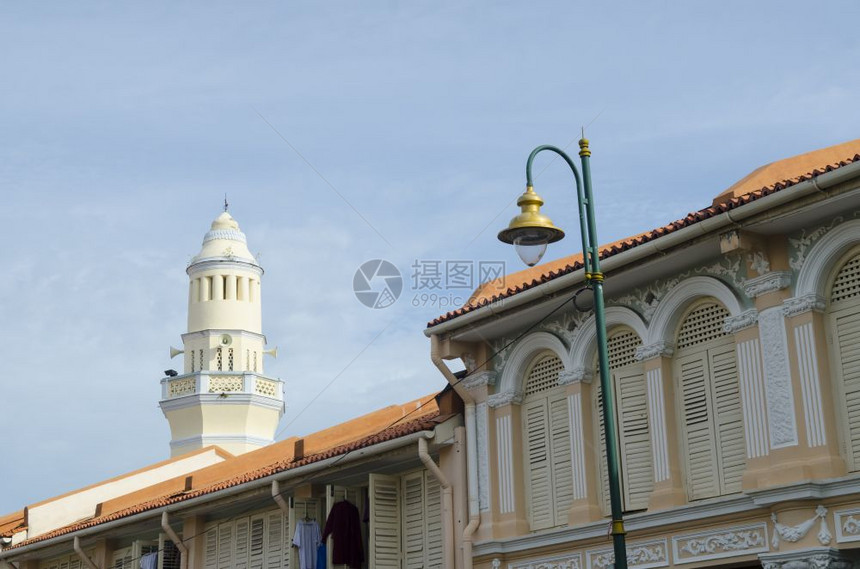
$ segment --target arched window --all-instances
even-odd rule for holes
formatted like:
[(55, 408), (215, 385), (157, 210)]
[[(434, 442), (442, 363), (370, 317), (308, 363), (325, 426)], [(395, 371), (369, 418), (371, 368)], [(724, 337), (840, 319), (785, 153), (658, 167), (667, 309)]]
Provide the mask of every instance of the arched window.
[[(643, 365), (635, 359), (636, 350), (642, 343), (640, 337), (628, 327), (622, 325), (612, 330), (607, 339), (610, 372), (614, 393), (615, 412), (621, 470), (622, 494), (625, 511), (646, 509), (653, 486), (653, 466), (647, 405), (646, 385)], [(601, 454), (599, 466), (604, 511), (608, 513), (610, 507), (605, 435), (601, 388), (598, 378), (600, 372), (595, 366), (594, 413)]]
[(569, 408), (564, 388), (558, 385), (559, 374), (563, 369), (563, 362), (553, 352), (544, 352), (535, 358), (528, 370), (524, 386), (524, 397), (522, 405), (522, 417), (527, 506), (530, 526), (533, 531), (567, 524), (567, 513), (572, 501), (572, 480)]
[(741, 480), (745, 465), (744, 429), (738, 379), (736, 351), (733, 337), (724, 331), (723, 322), (730, 312), (714, 299), (705, 299), (693, 305), (681, 322), (677, 334), (674, 374), (677, 387), (679, 416), (682, 432), (682, 447), (688, 495), (692, 501), (741, 491)]
[(829, 303), (829, 326), (837, 388), (845, 453), (849, 468), (853, 471), (860, 470), (860, 251), (855, 249), (841, 264), (830, 288)]

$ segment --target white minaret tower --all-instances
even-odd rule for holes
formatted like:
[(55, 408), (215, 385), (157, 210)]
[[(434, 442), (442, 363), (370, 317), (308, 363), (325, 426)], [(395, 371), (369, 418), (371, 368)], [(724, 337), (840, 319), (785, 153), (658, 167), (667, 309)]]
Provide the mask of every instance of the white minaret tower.
[(227, 211), (216, 217), (204, 238), (202, 250), (191, 261), (186, 271), (189, 276), (188, 329), (182, 336), (184, 350), (171, 349), (171, 357), (184, 353), (184, 373), (162, 379), (162, 396), (160, 406), (171, 427), (171, 455), (175, 456), (210, 445), (216, 445), (233, 454), (241, 454), (273, 443), (277, 426), (284, 410), (282, 381), (263, 375), (263, 354), (276, 355), (276, 350), (265, 350), (266, 340), (261, 328), (261, 278), (263, 270), (247, 247), (246, 240), (237, 223)]

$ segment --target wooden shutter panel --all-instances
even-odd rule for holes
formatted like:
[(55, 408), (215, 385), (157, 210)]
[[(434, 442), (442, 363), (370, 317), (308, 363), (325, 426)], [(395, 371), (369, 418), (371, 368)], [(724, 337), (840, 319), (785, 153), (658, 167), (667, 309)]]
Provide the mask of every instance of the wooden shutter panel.
[(551, 475), (553, 495), (553, 503), (554, 525), (566, 525), (568, 520), (568, 511), (573, 499), (573, 484), (571, 458), (570, 417), (568, 401), (566, 395), (560, 395), (548, 400), (549, 420), (549, 441), (551, 464)]
[(400, 569), (401, 555), (400, 484), (399, 478), (372, 473), (369, 477), (370, 509), (370, 550), (369, 555), (370, 569)]
[(860, 306), (854, 306), (831, 314), (831, 332), (835, 352), (836, 369), (841, 380), (841, 393), (845, 438), (845, 448), (850, 470), (857, 470), (860, 465)]
[[(265, 534), (263, 530), (263, 516), (259, 517), (260, 534), (266, 536), (264, 551), (261, 566), (267, 569), (278, 569), (289, 567), (289, 545), (291, 538), (289, 527), (289, 519), (279, 510), (265, 513)], [(254, 525), (255, 518), (252, 522), (252, 530), (256, 529)]]
[[(205, 532), (204, 553), (204, 569), (217, 569), (218, 564), (217, 561), (218, 528), (215, 526)], [(160, 555), (162, 562), (163, 556), (163, 552)], [(163, 550), (163, 545), (159, 548)]]
[(441, 568), (443, 564), (443, 530), (441, 497), (442, 491), (441, 486), (436, 478), (429, 472), (424, 470), (425, 480), (425, 513), (426, 535), (426, 567), (432, 569)]
[(403, 547), (404, 561), (403, 568), (408, 569), (422, 569), (425, 565), (425, 511), (424, 498), (425, 492), (423, 472), (416, 472), (404, 476), (402, 480), (403, 518)]
[(712, 385), (716, 446), (720, 468), (720, 489), (722, 494), (740, 492), (742, 476), (745, 468), (746, 458), (742, 409), (738, 379), (735, 347), (733, 343), (708, 349), (710, 376)]
[(223, 523), (218, 525), (218, 546), (217, 569), (232, 569), (233, 565), (233, 523)]
[(235, 569), (245, 569), (248, 567), (249, 551), (249, 518), (244, 517), (234, 521), (234, 527), (235, 534), (234, 541), (234, 560), (233, 565)]
[(708, 377), (707, 352), (703, 351), (679, 358), (676, 362), (682, 407), (682, 422), (684, 429), (684, 455), (686, 459), (686, 471), (688, 495), (693, 500), (714, 496), (719, 492), (716, 457), (712, 421), (712, 412)]
[(251, 569), (262, 569), (264, 566), (265, 544), (265, 528), (264, 517), (260, 515), (255, 515), (248, 520), (248, 564)]
[(647, 509), (650, 495), (653, 489), (653, 465), (648, 416), (645, 378), (639, 366), (625, 368), (613, 374), (617, 398), (620, 453), (623, 458), (622, 473), (623, 492), (626, 509), (631, 510)]
[(526, 473), (528, 478), (526, 490), (528, 495), (530, 526), (532, 530), (542, 529), (554, 526), (554, 510), (552, 500), (551, 460), (548, 441), (549, 421), (547, 410), (547, 402), (544, 398), (539, 400), (523, 403), (522, 410), (527, 460)]

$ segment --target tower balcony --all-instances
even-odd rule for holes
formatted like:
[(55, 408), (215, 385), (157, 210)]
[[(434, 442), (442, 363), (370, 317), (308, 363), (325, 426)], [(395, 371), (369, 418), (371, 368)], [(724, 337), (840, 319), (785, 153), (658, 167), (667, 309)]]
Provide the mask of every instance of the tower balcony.
[(162, 392), (161, 400), (165, 401), (193, 395), (205, 395), (223, 397), (233, 394), (256, 395), (283, 402), (283, 382), (279, 379), (267, 377), (255, 372), (243, 371), (220, 371), (204, 370), (170, 377), (166, 377), (161, 380)]

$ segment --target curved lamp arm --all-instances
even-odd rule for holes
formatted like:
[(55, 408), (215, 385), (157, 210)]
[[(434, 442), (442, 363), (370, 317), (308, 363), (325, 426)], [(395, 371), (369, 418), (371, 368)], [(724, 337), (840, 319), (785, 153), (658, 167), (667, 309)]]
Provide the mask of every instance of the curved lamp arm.
[(583, 263), (588, 280), (592, 274), (599, 273), (599, 268), (596, 262), (596, 244), (592, 242), (595, 233), (592, 228), (593, 222), (586, 206), (591, 196), (586, 196), (585, 190), (580, 173), (572, 159), (561, 149), (552, 145), (542, 145), (535, 148), (529, 155), (526, 166), (527, 187), (533, 187), (532, 174), (532, 165), (535, 158), (540, 152), (547, 150), (555, 153), (567, 163), (574, 175), (576, 186), (583, 254)]

